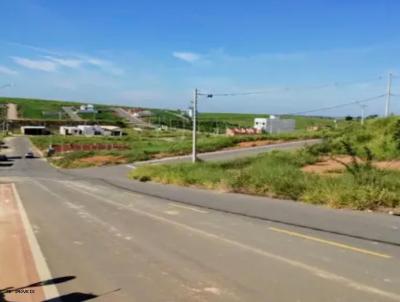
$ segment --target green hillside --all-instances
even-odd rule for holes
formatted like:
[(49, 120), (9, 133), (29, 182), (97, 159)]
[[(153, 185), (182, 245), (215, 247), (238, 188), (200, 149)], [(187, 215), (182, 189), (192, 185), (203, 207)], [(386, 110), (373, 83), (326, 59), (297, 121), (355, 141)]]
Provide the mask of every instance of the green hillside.
[[(78, 102), (55, 100), (32, 99), (24, 98), (14, 98), (0, 97), (0, 104), (9, 103), (13, 103), (17, 105), (19, 117), (25, 119), (55, 120), (61, 119), (64, 120), (68, 120), (69, 118), (62, 109), (63, 106), (78, 107), (83, 104), (88, 104), (85, 102)], [(89, 114), (79, 114), (83, 119), (87, 120), (110, 121), (122, 121), (122, 119), (116, 116), (112, 111), (112, 107), (109, 105), (94, 104), (96, 108), (99, 112), (95, 115), (91, 113)]]

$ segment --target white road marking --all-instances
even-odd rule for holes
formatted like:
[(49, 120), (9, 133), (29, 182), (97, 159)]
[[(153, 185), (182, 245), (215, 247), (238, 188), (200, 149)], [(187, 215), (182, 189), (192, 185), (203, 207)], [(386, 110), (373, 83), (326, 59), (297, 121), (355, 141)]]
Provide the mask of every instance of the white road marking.
[(171, 215), (179, 215), (179, 211), (173, 210), (167, 210), (163, 212), (166, 214)]
[(220, 295), (221, 292), (220, 289), (213, 287), (207, 287), (203, 289), (206, 292), (212, 293), (216, 295)]
[[(252, 253), (298, 268), (308, 272), (317, 277), (338, 283), (352, 289), (387, 298), (396, 301), (400, 301), (400, 294), (387, 291), (358, 282), (351, 279), (316, 267), (305, 263), (268, 252), (259, 248), (255, 247), (209, 232), (160, 216), (135, 208), (122, 205), (128, 210), (162, 223), (169, 224), (182, 229), (199, 235), (205, 238), (222, 242)], [(121, 206), (120, 203), (110, 200), (104, 197), (87, 192), (71, 186), (70, 188), (78, 192), (88, 195), (105, 203), (115, 206)]]
[(125, 166), (131, 169), (136, 169), (137, 167), (133, 165), (127, 165)]
[(168, 205), (175, 207), (181, 208), (189, 210), (200, 213), (207, 214), (208, 212), (203, 210), (197, 209), (198, 208), (183, 205), (174, 203), (169, 203)]
[[(12, 189), (18, 206), (22, 221), (26, 234), (33, 257), (38, 274), (41, 281), (49, 280), (53, 279), (49, 269), (38, 242), (35, 236), (27, 215), (22, 203), (21, 199), (16, 188), (15, 184), (12, 184)], [(54, 284), (50, 284), (42, 287), (45, 296), (47, 300), (51, 300), (57, 302), (62, 302), (59, 298), (59, 293), (57, 288)]]

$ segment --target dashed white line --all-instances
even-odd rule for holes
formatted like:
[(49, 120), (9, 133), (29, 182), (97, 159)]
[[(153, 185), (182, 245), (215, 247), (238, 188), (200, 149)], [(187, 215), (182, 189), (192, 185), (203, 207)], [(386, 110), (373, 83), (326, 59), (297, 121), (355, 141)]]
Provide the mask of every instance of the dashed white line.
[(209, 212), (202, 210), (198, 209), (193, 207), (181, 205), (182, 204), (170, 203), (168, 205), (179, 208), (181, 208), (189, 210), (200, 213), (206, 214)]

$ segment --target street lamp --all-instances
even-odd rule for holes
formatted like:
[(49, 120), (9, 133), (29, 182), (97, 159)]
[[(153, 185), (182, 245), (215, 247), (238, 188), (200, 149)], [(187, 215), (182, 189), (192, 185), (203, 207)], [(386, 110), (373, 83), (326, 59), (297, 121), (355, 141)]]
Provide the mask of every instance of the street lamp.
[(195, 163), (197, 159), (197, 152), (196, 148), (197, 142), (197, 133), (196, 135), (197, 129), (197, 105), (198, 97), (200, 96), (204, 96), (208, 98), (212, 98), (214, 96), (211, 94), (200, 93), (197, 88), (194, 91), (193, 99), (192, 116), (193, 125), (192, 130), (192, 162)]

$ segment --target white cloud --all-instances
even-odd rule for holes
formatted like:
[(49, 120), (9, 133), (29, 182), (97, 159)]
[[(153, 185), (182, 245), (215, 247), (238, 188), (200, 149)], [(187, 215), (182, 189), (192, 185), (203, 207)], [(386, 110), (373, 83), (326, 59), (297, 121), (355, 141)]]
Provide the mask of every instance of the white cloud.
[(50, 56), (43, 57), (61, 66), (63, 66), (71, 68), (78, 68), (84, 63), (82, 60), (71, 58), (58, 58)]
[(46, 60), (34, 60), (26, 58), (13, 57), (14, 61), (18, 64), (28, 68), (44, 71), (54, 71), (62, 67), (77, 69), (90, 66), (95, 67), (106, 73), (114, 75), (120, 75), (124, 74), (124, 70), (116, 65), (116, 64), (110, 61), (94, 57), (84, 54), (61, 51), (56, 51), (49, 49), (35, 46), (12, 42), (8, 42), (8, 44), (17, 46), (23, 48), (29, 49), (44, 55), (40, 57)]
[(16, 75), (17, 73), (16, 71), (4, 66), (0, 65), (0, 73), (7, 75)]
[(49, 60), (34, 60), (25, 58), (17, 57), (12, 57), (15, 63), (22, 66), (26, 68), (48, 72), (52, 72), (56, 71), (57, 67), (57, 63), (53, 62)]
[(191, 63), (195, 62), (201, 59), (201, 56), (198, 54), (191, 52), (173, 52), (173, 56), (178, 59)]
[(114, 63), (113, 63), (109, 61), (97, 58), (89, 57), (82, 57), (82, 58), (86, 64), (94, 66), (99, 68), (106, 72), (107, 72), (114, 75), (122, 75), (124, 72), (124, 70), (120, 68), (115, 66)]

